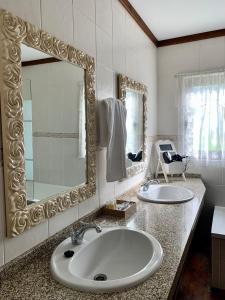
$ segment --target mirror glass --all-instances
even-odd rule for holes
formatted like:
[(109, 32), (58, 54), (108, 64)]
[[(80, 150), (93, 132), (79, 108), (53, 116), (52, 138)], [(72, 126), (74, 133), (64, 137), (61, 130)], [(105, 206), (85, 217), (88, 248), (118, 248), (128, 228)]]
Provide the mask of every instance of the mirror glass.
[(128, 161), (127, 162), (128, 166), (135, 164), (143, 160), (143, 154), (144, 132), (144, 124), (143, 115), (144, 111), (143, 98), (143, 94), (131, 89), (127, 89), (126, 94), (125, 103), (127, 111), (126, 127), (127, 131), (127, 137), (126, 152)]
[(26, 182), (27, 200), (29, 204), (42, 200), (86, 182), (86, 110), (85, 91), (84, 76), (85, 78), (84, 70), (74, 65), (49, 56), (42, 52), (22, 44), (22, 84), (23, 106), (24, 132), (25, 156)]

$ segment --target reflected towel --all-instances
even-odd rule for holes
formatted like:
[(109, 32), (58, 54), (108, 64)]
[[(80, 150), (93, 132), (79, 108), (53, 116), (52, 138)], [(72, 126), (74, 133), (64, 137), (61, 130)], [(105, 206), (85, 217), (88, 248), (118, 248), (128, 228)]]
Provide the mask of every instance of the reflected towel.
[(99, 102), (98, 109), (98, 141), (100, 147), (107, 147), (107, 162), (106, 181), (111, 182), (116, 181), (121, 179), (127, 177), (126, 168), (126, 141), (127, 137), (126, 126), (126, 109), (122, 102), (118, 100), (112, 98), (108, 98)]

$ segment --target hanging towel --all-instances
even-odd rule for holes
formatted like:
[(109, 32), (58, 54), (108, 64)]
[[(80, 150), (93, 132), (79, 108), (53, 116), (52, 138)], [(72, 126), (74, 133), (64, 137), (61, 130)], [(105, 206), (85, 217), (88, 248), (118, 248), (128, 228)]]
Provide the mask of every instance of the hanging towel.
[(122, 101), (111, 98), (109, 98), (99, 102), (98, 113), (98, 141), (100, 147), (107, 147), (107, 162), (106, 181), (111, 182), (116, 181), (121, 179), (127, 177), (126, 168), (126, 141), (127, 137), (126, 126), (126, 109), (122, 102)]
[(103, 101), (98, 101), (97, 110), (97, 144), (100, 148), (107, 147), (108, 145), (108, 141), (109, 139), (108, 134), (107, 117), (106, 113), (107, 105), (106, 100), (101, 100)]

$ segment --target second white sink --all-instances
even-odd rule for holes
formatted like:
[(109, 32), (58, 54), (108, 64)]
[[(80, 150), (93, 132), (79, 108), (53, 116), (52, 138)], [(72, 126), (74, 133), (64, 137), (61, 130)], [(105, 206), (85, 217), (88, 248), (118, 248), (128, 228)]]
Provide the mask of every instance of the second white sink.
[[(76, 288), (83, 291), (96, 292), (111, 292), (134, 286), (146, 279), (158, 269), (162, 262), (163, 252), (159, 243), (154, 237), (147, 233), (139, 230), (130, 229), (126, 227), (103, 228), (102, 233), (97, 233), (93, 230), (89, 230), (85, 235), (83, 244), (79, 246), (72, 245), (70, 238), (67, 239), (60, 244), (53, 253), (51, 261), (51, 270), (53, 275), (56, 280), (67, 286)], [(75, 251), (73, 257), (68, 259), (64, 257), (64, 251), (69, 250)]]
[(194, 193), (190, 190), (186, 188), (178, 186), (160, 185), (150, 185), (147, 190), (144, 190), (144, 188), (141, 188), (139, 192), (137, 193), (137, 197), (141, 200), (150, 202), (159, 203), (172, 203), (170, 204), (186, 202), (194, 198)]

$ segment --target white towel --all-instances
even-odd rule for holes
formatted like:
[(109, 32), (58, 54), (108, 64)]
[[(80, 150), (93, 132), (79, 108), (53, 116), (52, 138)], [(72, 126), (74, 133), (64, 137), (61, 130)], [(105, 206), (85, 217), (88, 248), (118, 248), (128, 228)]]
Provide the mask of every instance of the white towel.
[(118, 100), (112, 98), (108, 98), (99, 102), (98, 109), (98, 141), (100, 147), (107, 147), (107, 162), (106, 181), (111, 182), (116, 181), (121, 179), (127, 177), (126, 168), (126, 141), (127, 137), (126, 126), (126, 109), (122, 102)]
[(106, 111), (107, 105), (106, 101), (102, 100), (103, 101), (98, 101), (97, 110), (97, 143), (99, 147), (107, 147), (108, 145), (108, 133), (107, 118)]

